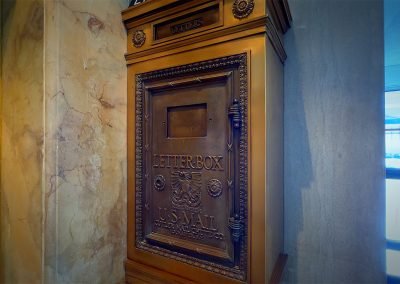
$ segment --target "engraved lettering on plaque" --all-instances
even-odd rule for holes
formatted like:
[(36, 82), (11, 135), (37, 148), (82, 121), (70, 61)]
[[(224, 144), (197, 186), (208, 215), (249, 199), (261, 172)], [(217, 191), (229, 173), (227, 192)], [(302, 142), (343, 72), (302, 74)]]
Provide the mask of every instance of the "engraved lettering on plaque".
[(186, 22), (171, 26), (170, 28), (172, 34), (177, 34), (181, 33), (198, 28), (203, 26), (203, 22), (202, 18), (197, 18)]
[(182, 155), (160, 154), (153, 154), (153, 168), (162, 168), (185, 169), (193, 169), (200, 170), (204, 169), (214, 171), (224, 171), (223, 164), (223, 155), (215, 156), (189, 155)]
[(222, 240), (225, 238), (224, 234), (220, 232), (215, 222), (215, 216), (191, 212), (184, 210), (176, 209), (164, 208), (158, 207), (158, 218), (154, 221), (154, 225), (168, 230), (171, 234), (197, 240), (208, 239)]
[(204, 5), (202, 5), (196, 8), (196, 11), (184, 12), (177, 15), (169, 19), (158, 21), (154, 24), (153, 37), (155, 41), (160, 40), (166, 39), (170, 37), (181, 35), (190, 32), (195, 32), (196, 30), (200, 31), (206, 28), (211, 28), (216, 27), (222, 25), (223, 17), (221, 10), (222, 1), (220, 0), (219, 3), (212, 2)]

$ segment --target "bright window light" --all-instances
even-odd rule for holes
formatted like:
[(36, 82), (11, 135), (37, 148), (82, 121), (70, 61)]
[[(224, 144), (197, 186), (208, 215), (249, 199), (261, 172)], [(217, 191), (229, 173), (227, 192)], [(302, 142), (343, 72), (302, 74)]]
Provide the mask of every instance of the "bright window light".
[(387, 249), (386, 252), (386, 270), (387, 275), (393, 276), (396, 277), (400, 277), (400, 251), (393, 250)]
[(386, 150), (386, 168), (400, 168), (400, 91), (395, 91), (393, 92), (386, 92), (385, 97), (385, 130)]
[[(400, 199), (400, 180), (396, 179), (397, 180), (391, 179), (386, 179), (386, 238), (391, 241), (395, 241), (400, 242), (400, 205), (399, 207)], [(399, 269), (400, 271), (400, 266)]]

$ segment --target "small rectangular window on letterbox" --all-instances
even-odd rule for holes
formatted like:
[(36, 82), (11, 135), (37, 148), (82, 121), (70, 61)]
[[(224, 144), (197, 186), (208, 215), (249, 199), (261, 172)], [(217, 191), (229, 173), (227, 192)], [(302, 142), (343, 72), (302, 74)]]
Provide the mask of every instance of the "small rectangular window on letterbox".
[(203, 103), (205, 104), (188, 105), (172, 107), (167, 107), (167, 121), (168, 137), (171, 138), (196, 137), (203, 137), (207, 136), (207, 104)]

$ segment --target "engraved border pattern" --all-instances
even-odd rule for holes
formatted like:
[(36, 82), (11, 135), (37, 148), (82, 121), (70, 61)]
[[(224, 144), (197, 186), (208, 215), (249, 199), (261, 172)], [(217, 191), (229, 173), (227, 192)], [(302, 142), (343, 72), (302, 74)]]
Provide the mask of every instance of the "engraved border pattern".
[[(215, 59), (161, 70), (138, 74), (136, 76), (136, 136), (135, 140), (136, 152), (135, 190), (136, 238), (136, 247), (140, 249), (176, 260), (236, 279), (245, 280), (247, 273), (247, 263), (248, 213), (247, 204), (248, 194), (247, 190), (248, 180), (248, 137), (247, 139), (248, 128), (247, 124), (248, 94), (247, 53), (239, 54)], [(144, 82), (148, 80), (161, 79), (167, 79), (174, 76), (200, 72), (204, 72), (221, 68), (228, 68), (230, 67), (236, 67), (239, 74), (239, 99), (242, 123), (240, 127), (239, 150), (239, 216), (244, 226), (244, 234), (241, 240), (241, 248), (240, 253), (239, 268), (231, 268), (208, 261), (200, 259), (153, 245), (149, 245), (143, 238), (143, 198), (144, 194), (143, 181), (143, 155), (144, 102)]]

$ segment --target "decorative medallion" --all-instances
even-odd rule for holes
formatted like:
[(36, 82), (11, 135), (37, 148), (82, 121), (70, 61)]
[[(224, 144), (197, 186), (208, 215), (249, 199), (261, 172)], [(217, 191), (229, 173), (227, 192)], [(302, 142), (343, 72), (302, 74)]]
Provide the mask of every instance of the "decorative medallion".
[(207, 187), (208, 193), (210, 196), (215, 198), (220, 196), (222, 193), (222, 183), (217, 179), (212, 179), (208, 181)]
[(134, 34), (133, 39), (134, 40), (132, 40), (135, 47), (137, 48), (141, 47), (145, 43), (146, 37), (145, 32), (144, 34), (143, 30), (137, 30)]
[(240, 19), (248, 17), (253, 11), (254, 9), (254, 0), (235, 0), (232, 9), (235, 19), (236, 18)]
[(163, 175), (157, 175), (154, 179), (154, 188), (158, 191), (163, 191), (165, 187), (165, 179)]
[(191, 172), (177, 171), (171, 173), (172, 198), (172, 204), (174, 208), (183, 209), (194, 211), (198, 211), (201, 203), (201, 173), (197, 172)]

